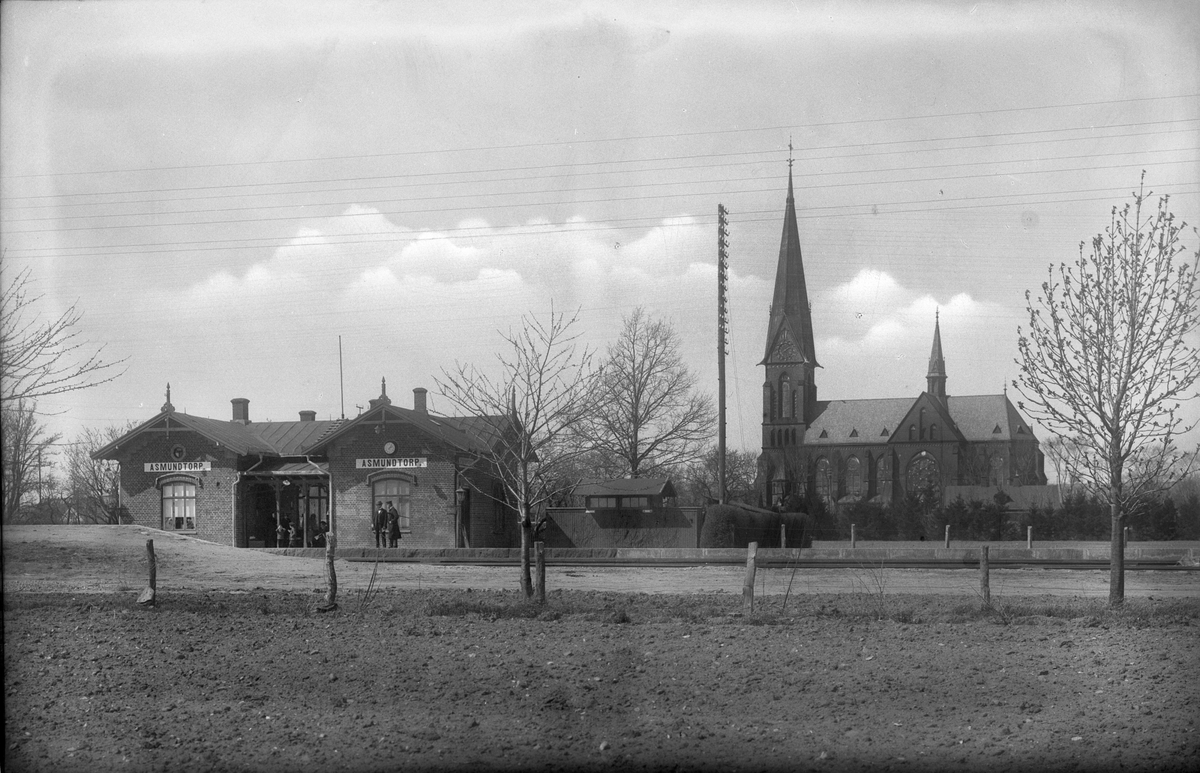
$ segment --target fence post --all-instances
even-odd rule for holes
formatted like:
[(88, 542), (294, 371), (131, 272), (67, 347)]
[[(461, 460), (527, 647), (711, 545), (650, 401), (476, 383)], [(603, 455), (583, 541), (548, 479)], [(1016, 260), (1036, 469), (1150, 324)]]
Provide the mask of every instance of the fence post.
[(1032, 526), (1027, 526), (1027, 549), (1032, 550), (1033, 543), (1032, 534)]
[(852, 523), (850, 526), (850, 547), (855, 549), (856, 545), (856, 525)]
[(980, 588), (984, 607), (990, 607), (989, 557), (989, 546), (983, 545), (980, 549), (979, 567), (980, 577)]
[(543, 540), (535, 542), (535, 599), (537, 604), (544, 605), (546, 598), (545, 565), (545, 548)]
[(782, 523), (780, 525), (780, 547), (786, 549), (786, 524)]
[(327, 591), (324, 603), (316, 608), (318, 612), (326, 612), (338, 609), (336, 601), (337, 589), (335, 566), (336, 535), (329, 531), (326, 535), (326, 547), (325, 556), (327, 584)]
[(948, 523), (945, 527), (945, 532), (944, 547), (949, 550), (950, 544), (950, 526)]
[(754, 602), (754, 593), (756, 553), (758, 546), (758, 542), (752, 542), (748, 544), (747, 553), (746, 567), (743, 591), (743, 610), (753, 612)]
[(156, 560), (152, 538), (146, 541), (146, 547), (148, 563), (148, 585), (139, 596), (137, 603), (144, 606), (154, 606), (156, 602)]
[(1127, 527), (1123, 527), (1122, 534), (1122, 550), (1127, 548), (1128, 537), (1129, 527), (1125, 526)]

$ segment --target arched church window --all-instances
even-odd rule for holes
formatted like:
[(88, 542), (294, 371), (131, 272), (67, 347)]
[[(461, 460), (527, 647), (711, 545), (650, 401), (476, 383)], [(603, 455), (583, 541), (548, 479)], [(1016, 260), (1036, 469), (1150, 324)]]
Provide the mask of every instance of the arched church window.
[(816, 478), (815, 482), (817, 495), (824, 499), (829, 499), (833, 490), (833, 480), (831, 464), (827, 458), (821, 456), (816, 463)]
[(936, 424), (930, 424), (929, 436), (931, 440), (937, 440), (937, 428)]
[(856, 456), (851, 456), (846, 463), (846, 492), (849, 496), (856, 497), (861, 497), (863, 492), (863, 487), (862, 464)]
[(792, 403), (790, 397), (791, 393), (790, 384), (790, 376), (785, 372), (780, 379), (781, 411), (782, 418), (788, 418), (792, 415), (790, 411)]
[(909, 430), (909, 441), (913, 441), (917, 440), (917, 429), (916, 425), (910, 425)]
[(889, 458), (885, 453), (879, 457), (876, 462), (876, 481), (877, 485), (881, 482), (891, 481), (890, 475)]
[(1004, 485), (1004, 458), (998, 455), (992, 457), (990, 461), (990, 466), (989, 485)]
[(776, 417), (775, 398), (774, 387), (769, 383), (764, 386), (764, 418), (773, 421)]
[(935, 458), (926, 452), (921, 452), (910, 462), (907, 473), (906, 480), (908, 492), (924, 498), (935, 499), (940, 499), (941, 493), (941, 483), (940, 468)]

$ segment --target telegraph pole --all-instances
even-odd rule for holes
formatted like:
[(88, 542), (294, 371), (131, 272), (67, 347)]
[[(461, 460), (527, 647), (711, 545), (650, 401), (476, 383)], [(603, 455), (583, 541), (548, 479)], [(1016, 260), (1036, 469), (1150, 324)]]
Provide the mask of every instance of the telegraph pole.
[(726, 411), (725, 358), (727, 346), (728, 309), (727, 305), (728, 241), (727, 210), (719, 203), (718, 208), (718, 348), (718, 502), (725, 505), (727, 498), (726, 467)]

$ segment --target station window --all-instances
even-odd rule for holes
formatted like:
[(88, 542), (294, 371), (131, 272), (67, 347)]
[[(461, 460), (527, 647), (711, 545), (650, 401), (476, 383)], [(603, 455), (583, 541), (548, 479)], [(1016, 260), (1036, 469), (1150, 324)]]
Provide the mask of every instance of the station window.
[(617, 497), (589, 497), (588, 500), (590, 509), (617, 509)]
[(372, 485), (373, 499), (377, 506), (380, 502), (386, 506), (387, 502), (391, 501), (398, 512), (400, 529), (405, 532), (411, 531), (410, 514), (410, 505), (412, 484), (407, 480), (400, 478), (382, 478), (374, 481)]
[(161, 488), (162, 504), (162, 516), (163, 528), (169, 530), (194, 531), (196, 527), (196, 484), (181, 482), (164, 483)]
[(650, 507), (649, 498), (643, 496), (641, 497), (626, 497), (622, 498), (622, 503), (623, 507), (633, 509), (644, 509)]

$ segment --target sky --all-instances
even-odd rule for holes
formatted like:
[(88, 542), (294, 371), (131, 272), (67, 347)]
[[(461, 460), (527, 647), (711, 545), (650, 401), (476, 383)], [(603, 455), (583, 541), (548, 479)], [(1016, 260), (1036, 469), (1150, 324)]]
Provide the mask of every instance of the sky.
[[(394, 404), (412, 406), (412, 388), (429, 388), (431, 410), (452, 413), (435, 380), (458, 362), (490, 367), (505, 332), (529, 313), (577, 312), (580, 340), (602, 353), (635, 307), (672, 323), (701, 389), (716, 395), (716, 211), (729, 209), (728, 444), (750, 450), (760, 444), (762, 360), (791, 159), (823, 399), (917, 396), (924, 388), (935, 318), (939, 313), (950, 395), (1015, 393), (1018, 327), (1027, 323), (1025, 291), (1038, 289), (1052, 265), (1072, 261), (1145, 177), (1147, 190), (1168, 195), (1177, 217), (1200, 224), (1200, 6), (1186, 2), (544, 2), (115, 2), (0, 2), (0, 273), (5, 283), (28, 268), (44, 315), (77, 306), (82, 337), (124, 365), (110, 384), (41, 401), (49, 425), (70, 441), (80, 430), (148, 420), (159, 411), (168, 382), (175, 409), (206, 417), (230, 417), (232, 397), (249, 398), (251, 420), (354, 417), (386, 385)], [(1184, 409), (1200, 417), (1200, 399)]]

